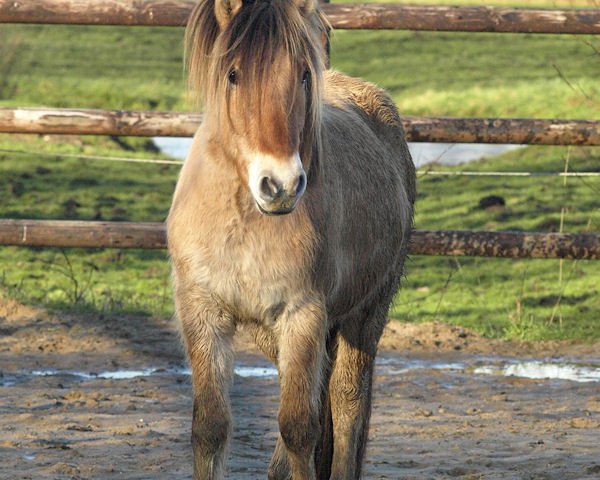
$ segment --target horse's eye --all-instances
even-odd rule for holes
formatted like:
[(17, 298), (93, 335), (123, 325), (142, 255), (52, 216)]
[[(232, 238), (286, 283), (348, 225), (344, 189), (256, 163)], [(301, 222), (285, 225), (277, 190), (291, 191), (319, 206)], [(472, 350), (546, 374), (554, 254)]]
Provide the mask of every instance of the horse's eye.
[(228, 80), (231, 84), (236, 85), (238, 80), (237, 77), (237, 72), (235, 69), (231, 69), (228, 75)]
[(303, 74), (302, 81), (302, 83), (306, 88), (310, 83), (311, 78), (309, 70), (305, 70)]

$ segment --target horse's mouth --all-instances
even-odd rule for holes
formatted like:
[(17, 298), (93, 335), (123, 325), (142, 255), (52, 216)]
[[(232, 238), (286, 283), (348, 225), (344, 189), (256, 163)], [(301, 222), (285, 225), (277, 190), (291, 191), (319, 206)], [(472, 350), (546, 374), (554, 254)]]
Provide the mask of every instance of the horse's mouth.
[(281, 216), (289, 214), (295, 209), (295, 207), (279, 208), (280, 209), (268, 210), (264, 209), (257, 201), (256, 203), (257, 207), (262, 214), (268, 216)]

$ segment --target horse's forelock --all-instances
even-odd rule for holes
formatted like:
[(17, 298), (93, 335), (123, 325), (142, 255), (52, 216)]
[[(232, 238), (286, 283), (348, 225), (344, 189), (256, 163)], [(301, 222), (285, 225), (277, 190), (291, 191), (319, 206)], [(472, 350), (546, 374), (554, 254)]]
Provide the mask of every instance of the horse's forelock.
[[(321, 36), (326, 29), (319, 11), (313, 10), (307, 18), (294, 0), (283, 0), (275, 1), (255, 0), (255, 4), (245, 5), (231, 22), (223, 36), (227, 43), (223, 45), (225, 54), (221, 66), (215, 74), (222, 77), (233, 67), (238, 67), (243, 78), (239, 86), (242, 90), (238, 96), (248, 105), (268, 105), (269, 84), (278, 80), (278, 71), (273, 71), (272, 66), (278, 56), (284, 56), (296, 65), (309, 70), (312, 83), (306, 107), (306, 118), (302, 133), (301, 157), (307, 161), (314, 156), (313, 146), (320, 150), (320, 99), (322, 72), (324, 65), (324, 53), (321, 43)], [(301, 73), (293, 78), (294, 88), (302, 88)], [(230, 105), (226, 90), (223, 99)], [(262, 109), (258, 109), (259, 116)]]
[(291, 61), (306, 65), (317, 73), (320, 68), (319, 64), (318, 45), (314, 45), (318, 36), (311, 32), (310, 24), (301, 14), (297, 6), (290, 0), (281, 0), (274, 2), (267, 0), (257, 0), (251, 3), (246, 3), (225, 29), (215, 47), (215, 68), (213, 72), (215, 78), (225, 78), (231, 68), (237, 67), (244, 77), (241, 86), (244, 91), (244, 97), (250, 99), (263, 90), (260, 86), (266, 85), (278, 76), (272, 69), (272, 65), (279, 56), (285, 56)]
[[(240, 71), (241, 81), (237, 88), (243, 89), (239, 98), (251, 105), (262, 105), (270, 82), (277, 81), (277, 72), (272, 71), (272, 66), (278, 55), (285, 55), (290, 61), (299, 63), (309, 69), (313, 83), (307, 107), (307, 122), (304, 133), (305, 140), (316, 142), (319, 136), (317, 131), (320, 120), (320, 84), (324, 60), (321, 42), (322, 35), (328, 31), (322, 14), (316, 10), (307, 13), (293, 0), (262, 0), (246, 1), (222, 31), (214, 12), (214, 0), (202, 0), (194, 9), (186, 31), (187, 64), (191, 89), (199, 93), (199, 98), (204, 104), (218, 102), (220, 111), (228, 111), (231, 89), (227, 79), (231, 70), (236, 68)], [(298, 78), (296, 88), (302, 87)]]

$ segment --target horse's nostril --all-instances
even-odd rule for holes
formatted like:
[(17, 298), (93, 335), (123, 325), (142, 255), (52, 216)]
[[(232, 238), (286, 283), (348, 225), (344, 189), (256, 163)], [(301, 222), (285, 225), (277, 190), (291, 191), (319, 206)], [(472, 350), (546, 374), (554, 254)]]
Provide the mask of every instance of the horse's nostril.
[(296, 196), (299, 196), (303, 194), (306, 186), (306, 175), (303, 171), (298, 179), (296, 188), (295, 193)]
[(282, 187), (278, 182), (270, 177), (264, 177), (261, 179), (260, 186), (261, 197), (262, 195), (265, 200), (272, 200), (278, 197), (281, 193)]

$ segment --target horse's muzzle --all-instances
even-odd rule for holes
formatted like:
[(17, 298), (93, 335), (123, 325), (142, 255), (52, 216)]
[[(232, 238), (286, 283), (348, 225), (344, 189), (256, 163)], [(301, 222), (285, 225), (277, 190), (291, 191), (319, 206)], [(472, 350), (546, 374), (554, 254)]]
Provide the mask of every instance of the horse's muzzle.
[(306, 174), (302, 169), (299, 175), (291, 181), (284, 183), (272, 175), (265, 175), (261, 178), (259, 186), (259, 198), (255, 199), (260, 212), (266, 215), (284, 215), (292, 212), (296, 206), (300, 198), (304, 194), (306, 187)]
[(307, 177), (298, 152), (288, 157), (277, 157), (267, 154), (257, 154), (249, 155), (248, 172), (248, 186), (260, 212), (266, 215), (284, 215), (293, 211), (306, 189), (307, 183)]

